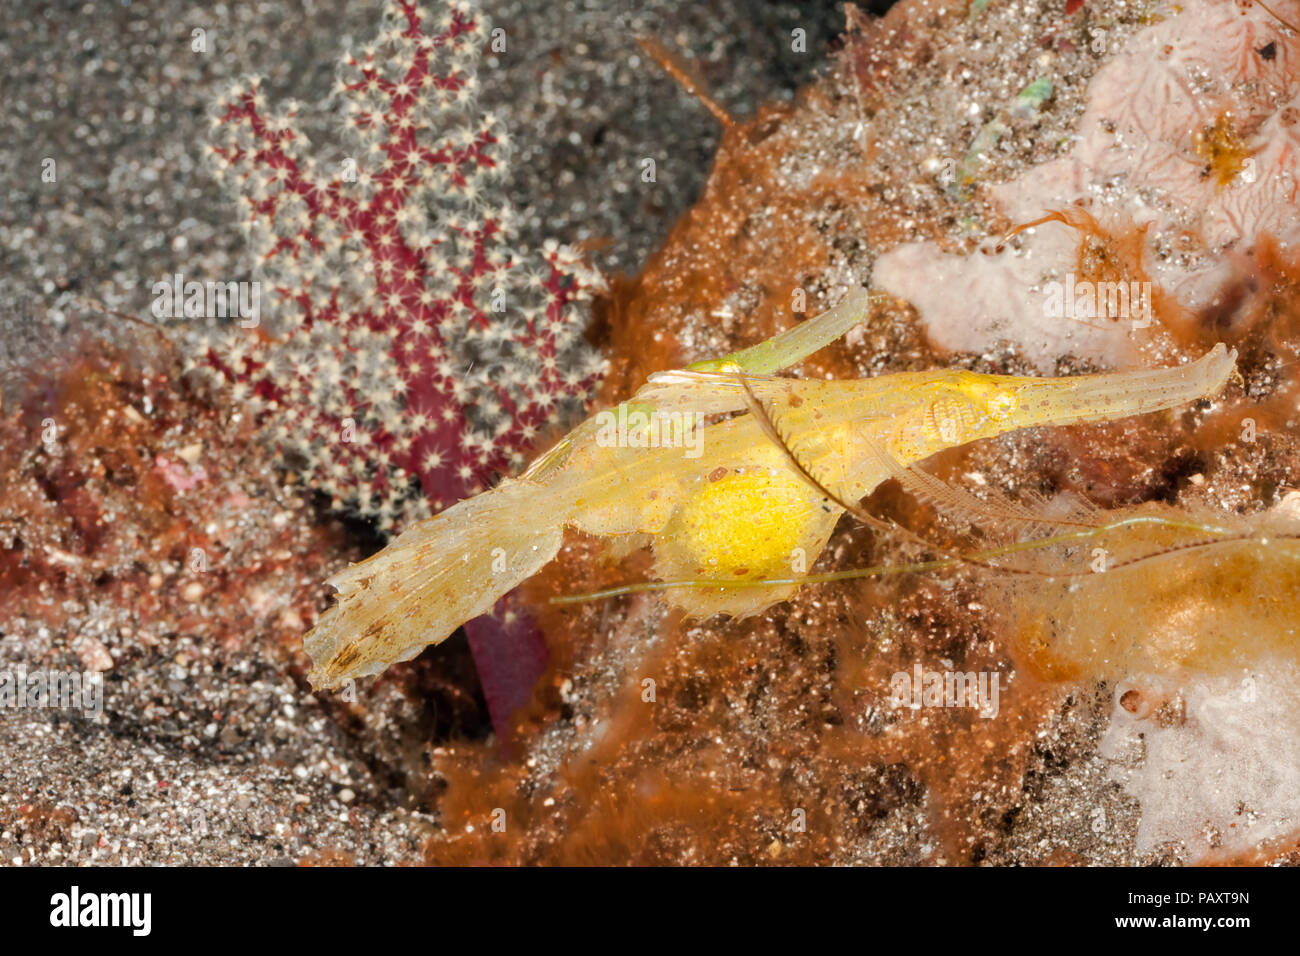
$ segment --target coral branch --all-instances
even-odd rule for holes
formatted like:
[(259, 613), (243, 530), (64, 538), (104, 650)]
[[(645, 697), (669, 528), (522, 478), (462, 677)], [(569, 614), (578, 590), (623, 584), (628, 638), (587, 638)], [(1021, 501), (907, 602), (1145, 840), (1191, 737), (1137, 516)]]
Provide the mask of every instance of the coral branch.
[(214, 117), (216, 169), (237, 194), (261, 276), (276, 292), (268, 329), (240, 329), (207, 343), (201, 362), (234, 384), (235, 394), (278, 414), (266, 416), (281, 448), (305, 458), (311, 483), (330, 495), (336, 507), (353, 507), (391, 531), (429, 513), (479, 491), (520, 466), (540, 433), (582, 407), (601, 370), (581, 341), (579, 303), (600, 280), (567, 248), (548, 241), (533, 272), (520, 267), (524, 255), (512, 248), (511, 209), (490, 199), (492, 185), (505, 172), (508, 137), (491, 114), (475, 115), (476, 65), (488, 27), (467, 3), (451, 2), (431, 33), (413, 2), (391, 4), (377, 43), (358, 56), (348, 55), (336, 89), (351, 148), (331, 174), (307, 153), (307, 139), (295, 126), (296, 106), (271, 116), (256, 78), (234, 89)]
[[(490, 113), (475, 113), (476, 67), (489, 28), (467, 3), (452, 0), (428, 31), (426, 14), (412, 2), (391, 3), (377, 41), (360, 55), (347, 55), (335, 91), (350, 150), (326, 171), (295, 124), (296, 105), (272, 116), (256, 78), (233, 89), (214, 115), (214, 168), (235, 192), (257, 261), (258, 275), (276, 292), (267, 328), (234, 328), (203, 344), (198, 362), (232, 384), (235, 398), (257, 406), (275, 443), (339, 509), (354, 509), (391, 533), (491, 486), (523, 465), (538, 436), (582, 410), (603, 368), (582, 341), (579, 303), (601, 279), (570, 250), (548, 240), (532, 270), (523, 267), (524, 253), (512, 247), (512, 210), (492, 196), (506, 168), (509, 137)], [(526, 702), (546, 660), (545, 641), (523, 610), (472, 622), (471, 643), (497, 731), (504, 734), (510, 712)]]

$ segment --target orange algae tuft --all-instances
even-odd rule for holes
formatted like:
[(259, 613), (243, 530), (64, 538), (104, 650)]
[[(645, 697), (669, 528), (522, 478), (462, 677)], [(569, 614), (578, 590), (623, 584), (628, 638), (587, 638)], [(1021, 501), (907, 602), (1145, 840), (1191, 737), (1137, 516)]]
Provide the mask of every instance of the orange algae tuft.
[(1231, 113), (1225, 111), (1217, 116), (1214, 122), (1197, 131), (1193, 139), (1194, 152), (1206, 163), (1205, 175), (1212, 176), (1220, 187), (1226, 187), (1247, 169), (1252, 152), (1239, 134)]
[[(531, 765), (501, 764), (485, 747), (459, 744), (439, 751), (434, 763), (446, 782), (444, 834), (429, 843), (430, 860), (709, 862), (1136, 862), (1121, 818), (1102, 836), (1088, 829), (1088, 811), (1109, 796), (1077, 785), (1096, 761), (1096, 726), (1109, 711), (1110, 688), (1089, 675), (1123, 671), (1106, 639), (1080, 632), (1041, 651), (998, 610), (1000, 583), (984, 570), (819, 585), (748, 621), (687, 623), (654, 596), (630, 595), (593, 605), (546, 605), (552, 595), (593, 590), (653, 574), (645, 551), (602, 565), (596, 539), (570, 531), (559, 559), (528, 584), (553, 650), (553, 667), (522, 723)], [(650, 372), (754, 343), (798, 320), (789, 298), (799, 287), (815, 293), (819, 274), (843, 273), (832, 252), (865, 235), (878, 253), (917, 233), (961, 246), (950, 208), (896, 198), (915, 174), (897, 162), (885, 177), (872, 164), (906, 146), (899, 138), (875, 137), (870, 117), (884, 111), (908, 72), (885, 64), (901, 55), (920, 67), (945, 41), (925, 21), (935, 7), (911, 2), (895, 8), (888, 23), (870, 22), (880, 48), (852, 36), (840, 63), (848, 93), (868, 120), (855, 170), (829, 163), (790, 189), (791, 154), (828, 131), (825, 87), (794, 108), (774, 107), (726, 135), (707, 192), (639, 278), (618, 280), (604, 314), (616, 369), (606, 401), (622, 398)], [(1046, 496), (1074, 492), (1101, 506), (1131, 509), (1143, 501), (1164, 501), (1221, 522), (1264, 509), (1296, 472), (1294, 360), (1296, 292), (1287, 258), (1263, 240), (1225, 256), (1237, 264), (1233, 293), (1207, 306), (1186, 307), (1152, 280), (1156, 334), (1141, 341), (1144, 360), (1160, 366), (1224, 340), (1240, 350), (1242, 376), (1219, 402), (1110, 425), (1035, 430), (945, 453), (926, 466), (945, 479)], [(1067, 241), (1058, 265), (1081, 281), (1147, 281), (1163, 266), (1146, 229), (1113, 207), (1087, 207), (1066, 225), (1038, 231)], [(839, 377), (938, 366), (913, 314), (895, 305), (880, 309), (858, 334), (804, 364), (795, 374)], [(916, 665), (1001, 673), (1009, 682), (998, 718), (984, 721), (961, 709), (892, 710), (882, 687)], [(1227, 589), (1233, 568), (1269, 582), (1286, 575), (1245, 546), (1167, 556), (1080, 586), (1104, 589), (1115, 619), (1144, 600), (1144, 587), (1163, 583), (1156, 571), (1215, 565)], [(911, 552), (845, 520), (835, 531), (815, 572), (909, 560)], [(939, 541), (951, 528), (893, 481), (870, 498), (869, 509)], [(982, 334), (954, 362), (988, 370), (1025, 372), (1027, 358)], [(1025, 616), (1044, 620), (1055, 596), (1045, 581), (1009, 580)], [(1218, 637), (1192, 640), (1189, 655), (1173, 640), (1162, 659), (1223, 666)], [(1094, 370), (1100, 355), (1059, 347), (1040, 366), (1061, 375)], [(1102, 542), (1116, 555), (1169, 544), (1154, 532)], [(848, 202), (842, 223), (817, 230), (804, 211)], [(1155, 595), (1161, 607), (1185, 606), (1196, 594), (1172, 579)], [(1169, 240), (1174, 255), (1208, 242), (1194, 222)], [(1198, 176), (1186, 147), (1191, 127), (1179, 125), (1182, 173)], [(1015, 218), (1032, 219), (1054, 203), (1005, 209)], [(791, 810), (807, 808), (808, 832), (791, 830)], [(506, 833), (490, 830), (492, 809), (508, 813)], [(1091, 542), (1068, 559), (1085, 570), (1092, 558)], [(1248, 416), (1261, 437), (1251, 444), (1239, 438)], [(971, 302), (956, 294), (966, 325), (975, 317)], [(1248, 621), (1244, 596), (1227, 614)], [(654, 680), (657, 698), (646, 702), (645, 680)]]

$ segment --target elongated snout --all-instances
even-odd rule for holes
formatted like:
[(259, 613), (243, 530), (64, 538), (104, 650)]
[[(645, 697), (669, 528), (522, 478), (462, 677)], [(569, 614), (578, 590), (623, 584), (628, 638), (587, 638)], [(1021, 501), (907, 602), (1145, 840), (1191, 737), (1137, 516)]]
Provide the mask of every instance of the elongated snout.
[(1118, 418), (1170, 408), (1218, 393), (1235, 367), (1236, 353), (1220, 343), (1199, 360), (1186, 365), (1157, 369), (1034, 380), (1021, 385), (1008, 384), (1014, 395), (1014, 404), (1002, 423), (1009, 430), (1042, 425), (1061, 425)]

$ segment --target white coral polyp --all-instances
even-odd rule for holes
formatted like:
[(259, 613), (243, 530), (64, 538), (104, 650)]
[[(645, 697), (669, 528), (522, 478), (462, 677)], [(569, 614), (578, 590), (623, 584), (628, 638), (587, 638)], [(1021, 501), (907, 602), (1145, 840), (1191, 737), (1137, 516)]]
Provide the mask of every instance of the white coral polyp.
[[(1230, 0), (1190, 0), (1180, 11), (1130, 37), (1091, 80), (1075, 146), (1068, 156), (1033, 167), (1011, 182), (992, 188), (993, 200), (1014, 223), (1028, 222), (1080, 200), (1103, 226), (1146, 225), (1146, 266), (1154, 283), (1193, 313), (1215, 303), (1235, 274), (1224, 255), (1249, 253), (1261, 238), (1269, 235), (1285, 247), (1300, 241), (1300, 71), (1300, 40), (1259, 5), (1243, 9)], [(952, 255), (930, 242), (904, 244), (879, 257), (872, 282), (879, 288), (915, 305), (935, 345), (950, 350), (983, 351), (1002, 339), (1046, 371), (1067, 354), (1112, 365), (1130, 364), (1140, 332), (1135, 323), (1071, 312), (1056, 318), (1044, 307), (1046, 282), (1061, 281), (1076, 268), (1081, 237), (1067, 225), (1050, 223), (1027, 232), (1019, 248), (995, 254)], [(1196, 151), (1196, 137), (1227, 115), (1253, 153), (1230, 183), (1220, 183)], [(1271, 44), (1271, 59), (1260, 53)]]
[(1113, 761), (1112, 776), (1142, 806), (1135, 847), (1143, 855), (1169, 844), (1192, 862), (1211, 854), (1243, 853), (1271, 840), (1294, 836), (1300, 829), (1300, 668), (1293, 661), (1268, 657), (1247, 671), (1217, 676), (1185, 676), (1179, 680), (1137, 677), (1128, 683), (1146, 698), (1160, 699), (1180, 691), (1181, 705), (1145, 708), (1132, 715), (1118, 702), (1126, 685), (1119, 687), (1111, 723), (1101, 741), (1101, 754)]

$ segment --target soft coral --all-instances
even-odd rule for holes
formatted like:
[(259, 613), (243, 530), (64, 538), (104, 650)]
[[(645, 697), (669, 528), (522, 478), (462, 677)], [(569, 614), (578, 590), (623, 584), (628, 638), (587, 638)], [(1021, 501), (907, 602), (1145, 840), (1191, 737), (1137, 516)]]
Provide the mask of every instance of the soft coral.
[[(210, 148), (218, 175), (233, 186), (258, 260), (258, 274), (275, 287), (277, 303), (269, 328), (235, 329), (203, 344), (200, 361), (233, 384), (234, 394), (266, 411), (271, 435), (285, 452), (305, 462), (310, 484), (328, 494), (336, 507), (357, 509), (389, 532), (484, 489), (520, 466), (540, 435), (582, 407), (602, 368), (581, 338), (579, 302), (599, 280), (573, 251), (548, 241), (534, 270), (520, 268), (521, 254), (510, 246), (512, 209), (494, 199), (490, 186), (504, 171), (508, 138), (491, 114), (475, 115), (476, 65), (488, 26), (468, 4), (452, 0), (426, 33), (426, 14), (412, 2), (391, 3), (377, 41), (360, 56), (347, 55), (337, 87), (351, 150), (330, 174), (307, 151), (307, 139), (295, 126), (296, 107), (268, 116), (264, 94), (255, 78), (234, 89), (213, 116), (217, 142)], [(525, 615), (503, 613), (499, 622), (483, 621), (468, 629), (499, 730), (509, 710), (525, 700), (546, 650)]]

